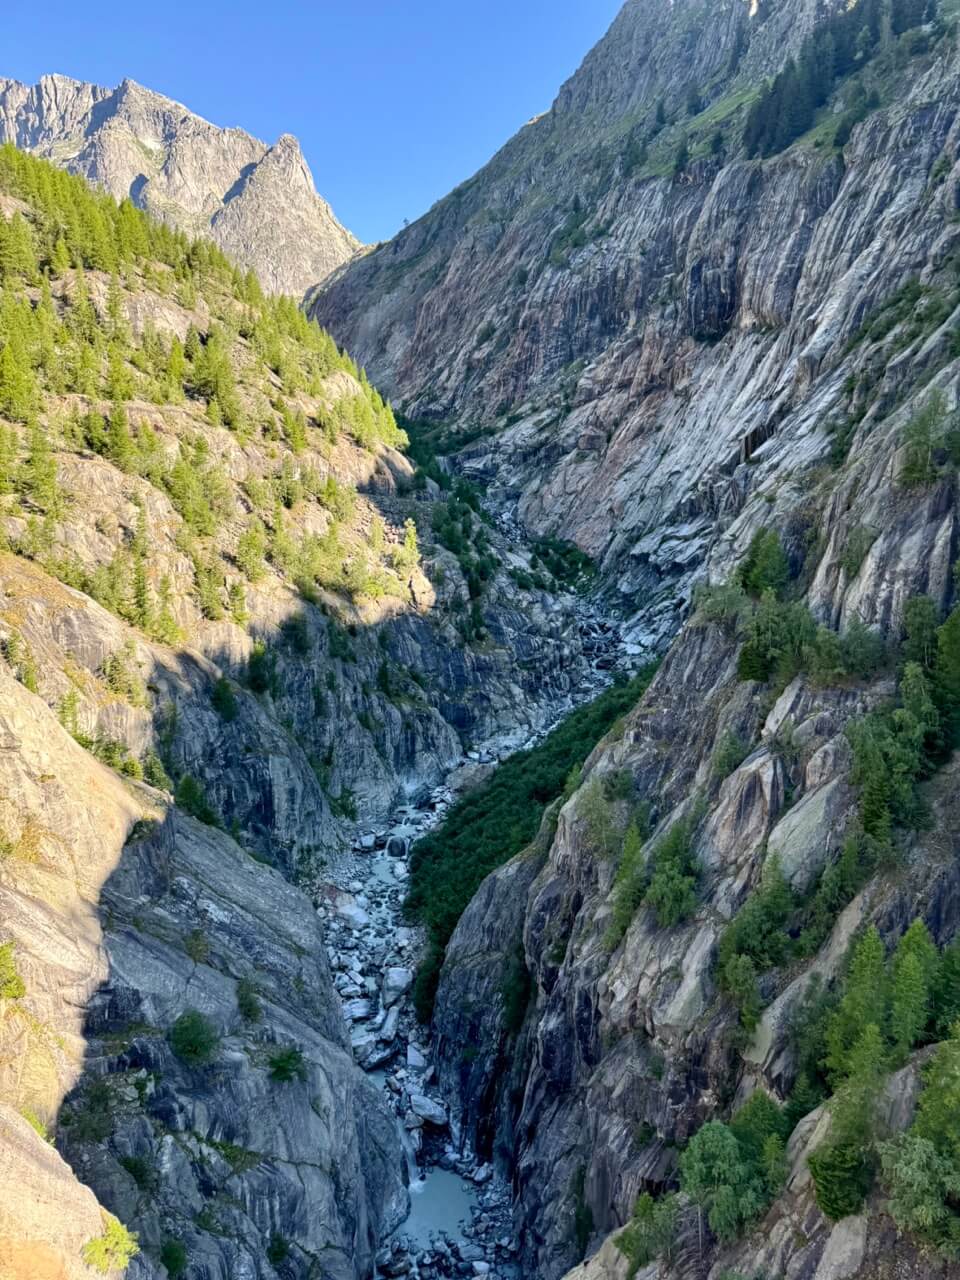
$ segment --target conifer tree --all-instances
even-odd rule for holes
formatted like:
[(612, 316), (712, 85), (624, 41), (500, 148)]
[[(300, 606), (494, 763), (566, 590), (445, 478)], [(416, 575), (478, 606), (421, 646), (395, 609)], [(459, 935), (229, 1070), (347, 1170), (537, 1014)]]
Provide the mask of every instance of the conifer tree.
[(885, 1024), (887, 984), (883, 943), (875, 927), (871, 925), (854, 948), (844, 994), (828, 1026), (826, 1040), (827, 1048), (826, 1065), (835, 1081), (842, 1081), (849, 1074), (851, 1053), (867, 1026), (872, 1025), (879, 1027)]
[(71, 269), (72, 264), (69, 250), (65, 241), (62, 236), (58, 236), (55, 243), (51, 259), (51, 270), (54, 277), (61, 278)]
[(14, 429), (0, 424), (0, 496), (8, 494), (14, 490), (17, 472), (17, 436)]
[(107, 430), (106, 456), (124, 472), (131, 473), (135, 468), (135, 448), (129, 428), (128, 418), (124, 405), (116, 400), (112, 407)]
[(42, 511), (56, 514), (59, 510), (61, 501), (57, 478), (57, 467), (45, 431), (38, 422), (34, 421), (30, 428), (28, 452), (20, 471), (19, 487)]
[(35, 280), (38, 274), (37, 256), (30, 227), (25, 218), (18, 211), (8, 222), (0, 215), (0, 277), (7, 281), (17, 278), (31, 282)]
[(939, 620), (937, 607), (934, 601), (927, 595), (920, 595), (909, 598), (904, 607), (903, 621), (905, 636), (902, 649), (905, 661), (918, 663), (924, 671), (930, 671), (935, 663), (937, 651), (937, 629)]
[(937, 653), (933, 684), (943, 728), (946, 748), (951, 749), (960, 743), (960, 606), (956, 606), (937, 633)]
[(960, 937), (941, 952), (939, 967), (932, 989), (933, 1011), (937, 1035), (941, 1037), (946, 1037), (960, 1018)]
[(38, 396), (35, 378), (29, 363), (23, 344), (8, 338), (0, 352), (0, 413), (15, 422), (27, 422), (36, 407)]

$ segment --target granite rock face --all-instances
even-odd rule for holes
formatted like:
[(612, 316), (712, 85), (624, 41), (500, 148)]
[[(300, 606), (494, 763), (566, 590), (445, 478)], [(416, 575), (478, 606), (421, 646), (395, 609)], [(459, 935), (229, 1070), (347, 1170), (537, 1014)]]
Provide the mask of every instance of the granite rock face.
[[(609, 590), (634, 617), (636, 639), (656, 649), (673, 635), (696, 581), (730, 566), (751, 527), (768, 518), (783, 521), (798, 504), (797, 484), (829, 451), (829, 427), (860, 407), (854, 388), (869, 365), (862, 347), (847, 347), (863, 320), (909, 279), (931, 279), (957, 246), (955, 146), (960, 87), (950, 39), (894, 72), (884, 105), (856, 126), (841, 153), (815, 132), (771, 160), (747, 160), (740, 144), (743, 110), (763, 76), (777, 69), (828, 6), (800, 0), (774, 6), (631, 0), (547, 113), (532, 121), (477, 174), (391, 242), (336, 272), (313, 296), (312, 312), (360, 357), (408, 414), (480, 436), (459, 453), (458, 463), (532, 531), (569, 537), (599, 560)], [(939, 323), (902, 354), (886, 373), (884, 413), (910, 360), (938, 363)], [(674, 152), (688, 133), (693, 158), (683, 173), (671, 175)], [(704, 111), (690, 118), (685, 103), (690, 84), (701, 92)], [(642, 136), (650, 140), (647, 164), (633, 163), (631, 147)], [(842, 89), (831, 110), (845, 109)], [(667, 123), (657, 132), (658, 103)]]
[[(717, 986), (716, 951), (722, 930), (759, 882), (766, 860), (776, 855), (810, 875), (810, 859), (829, 856), (854, 814), (842, 727), (888, 693), (889, 688), (815, 689), (800, 680), (765, 714), (762, 688), (737, 682), (732, 662), (736, 646), (712, 624), (692, 622), (682, 631), (648, 693), (627, 720), (620, 737), (604, 741), (587, 764), (585, 781), (627, 771), (637, 799), (651, 806), (654, 827), (645, 858), (677, 821), (693, 817), (692, 852), (699, 866), (697, 910), (683, 925), (663, 929), (650, 909), (641, 907), (615, 950), (605, 944), (617, 859), (597, 855), (578, 791), (558, 814), (556, 833), (488, 878), (464, 914), (447, 952), (434, 1023), (441, 1083), (472, 1147), (512, 1174), (517, 1200), (515, 1226), (527, 1274), (552, 1280), (577, 1262), (584, 1246), (576, 1225), (589, 1209), (590, 1249), (629, 1220), (638, 1194), (666, 1191), (676, 1173), (676, 1154), (702, 1123), (721, 1114), (759, 1085), (784, 1098), (795, 1079), (788, 1033), (789, 1016), (814, 974), (829, 982), (839, 974), (856, 929), (874, 922), (891, 945), (918, 914), (941, 944), (951, 941), (960, 925), (955, 762), (936, 781), (933, 831), (911, 842), (902, 874), (873, 879), (839, 917), (820, 951), (802, 970), (763, 990), (768, 1006), (751, 1045), (736, 1051), (737, 1011)], [(813, 1276), (831, 1232), (806, 1195), (806, 1270), (786, 1269), (801, 1234), (788, 1225), (778, 1229), (775, 1274)], [(712, 776), (712, 755), (730, 729), (754, 744), (749, 757), (721, 783)], [(742, 1274), (766, 1273), (762, 1229), (735, 1259)], [(507, 996), (521, 982), (531, 990), (520, 1024), (509, 1017)], [(892, 1247), (892, 1227), (871, 1221), (876, 1257)], [(793, 1205), (780, 1201), (770, 1213), (795, 1224)], [(827, 755), (835, 764), (826, 781), (818, 763)], [(597, 1264), (605, 1277), (612, 1255), (603, 1252)], [(905, 1267), (912, 1256), (907, 1245), (896, 1257)], [(924, 1274), (914, 1257), (909, 1276)], [(707, 1274), (679, 1267), (676, 1276)]]
[(324, 278), (360, 249), (359, 242), (338, 222), (328, 204), (318, 196), (297, 140), (286, 133), (271, 147), (236, 128), (219, 129), (173, 101), (126, 79), (113, 90), (51, 74), (32, 86), (0, 78), (0, 139), (58, 163), (193, 235), (208, 235), (237, 263), (255, 270), (266, 290), (301, 296), (307, 287)]
[[(308, 899), (274, 871), (253, 860), (227, 836), (180, 814), (152, 789), (122, 779), (75, 743), (38, 698), (0, 670), (4, 862), (0, 891), (4, 929), (26, 992), (7, 1004), (0, 1024), (4, 1139), (1, 1169), (0, 1255), (13, 1278), (87, 1275), (79, 1260), (82, 1245), (103, 1231), (95, 1198), (72, 1178), (63, 1157), (102, 1206), (139, 1233), (141, 1251), (127, 1275), (158, 1278), (166, 1273), (156, 1261), (165, 1239), (178, 1238), (209, 1277), (274, 1277), (266, 1249), (273, 1235), (288, 1240), (294, 1258), (322, 1257), (325, 1273), (346, 1279), (368, 1273), (379, 1239), (406, 1211), (396, 1126), (352, 1059), (327, 964), (321, 928)], [(208, 1060), (191, 1062), (174, 1052), (170, 1028), (188, 1009), (202, 1013), (217, 1036)], [(272, 1058), (298, 1048), (303, 1062), (290, 1081), (277, 1080)], [(58, 1129), (56, 1151), (22, 1116)], [(257, 1007), (237, 1002), (245, 983)], [(28, 1214), (20, 1197), (25, 1185), (33, 1190)]]

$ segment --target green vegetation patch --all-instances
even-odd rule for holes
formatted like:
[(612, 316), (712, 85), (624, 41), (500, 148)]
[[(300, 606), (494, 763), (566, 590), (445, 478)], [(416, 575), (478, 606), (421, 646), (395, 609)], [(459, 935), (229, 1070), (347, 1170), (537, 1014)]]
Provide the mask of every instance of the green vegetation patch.
[(482, 880), (493, 870), (507, 862), (534, 839), (546, 808), (561, 795), (570, 771), (581, 764), (615, 721), (635, 704), (651, 680), (654, 668), (648, 668), (629, 681), (614, 685), (589, 704), (576, 710), (532, 750), (517, 752), (502, 764), (490, 780), (454, 804), (442, 825), (414, 846), (407, 909), (411, 917), (427, 926), (431, 947), (418, 975), (415, 996), (418, 1015), (429, 1017), (446, 945), (460, 917)]

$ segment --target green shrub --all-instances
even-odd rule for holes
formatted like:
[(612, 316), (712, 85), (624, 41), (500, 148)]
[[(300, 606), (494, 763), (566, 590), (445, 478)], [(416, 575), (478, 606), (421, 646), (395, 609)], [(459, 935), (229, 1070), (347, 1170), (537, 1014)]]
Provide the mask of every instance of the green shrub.
[(222, 719), (228, 722), (235, 720), (239, 710), (238, 702), (231, 682), (225, 677), (221, 677), (215, 684), (211, 698), (212, 705)]
[(751, 744), (732, 731), (727, 731), (720, 740), (714, 753), (711, 766), (714, 779), (723, 780), (735, 771), (751, 751)]
[(52, 1144), (54, 1140), (45, 1123), (33, 1109), (29, 1107), (21, 1107), (20, 1114), (43, 1141)]
[(580, 790), (577, 801), (577, 814), (583, 821), (589, 847), (598, 857), (605, 858), (611, 857), (618, 843), (618, 833), (603, 781), (595, 774)]
[(300, 657), (304, 657), (311, 651), (312, 643), (308, 622), (305, 614), (300, 612), (285, 619), (280, 630), (286, 644)]
[(255, 987), (253, 983), (247, 979), (241, 979), (237, 984), (237, 1004), (241, 1017), (248, 1022), (258, 1022), (262, 1015), (262, 1005)]
[(276, 697), (277, 689), (276, 660), (273, 654), (269, 652), (266, 645), (261, 641), (256, 641), (247, 665), (246, 682), (248, 686), (254, 693), (261, 694), (271, 693)]
[(169, 1036), (171, 1046), (175, 1054), (186, 1064), (196, 1066), (203, 1065), (212, 1060), (218, 1050), (220, 1038), (216, 1028), (210, 1020), (197, 1010), (191, 1009), (181, 1014), (171, 1028)]
[(879, 1147), (884, 1181), (890, 1193), (887, 1209), (900, 1228), (911, 1233), (924, 1247), (943, 1258), (954, 1261), (960, 1258), (960, 1023), (956, 1023), (948, 1039), (938, 1048), (926, 1071), (913, 1125), (907, 1132)]
[(358, 810), (354, 792), (349, 788), (343, 787), (337, 796), (328, 796), (331, 813), (336, 817), (342, 818), (352, 821), (356, 821), (358, 816)]
[(73, 1136), (82, 1142), (101, 1143), (113, 1133), (113, 1098), (109, 1087), (104, 1080), (96, 1080), (87, 1089), (78, 1108), (70, 1107), (65, 1117), (61, 1112), (61, 1122), (65, 1123), (68, 1117)]
[(278, 1234), (274, 1234), (271, 1238), (267, 1250), (267, 1256), (268, 1260), (273, 1266), (277, 1266), (287, 1259), (290, 1253), (290, 1246), (286, 1239)]
[(904, 661), (917, 663), (926, 673), (932, 671), (936, 663), (938, 650), (937, 635), (939, 620), (939, 611), (936, 604), (929, 596), (922, 595), (909, 598), (904, 607), (903, 618), (904, 636), (902, 654)]
[(623, 938), (646, 894), (648, 883), (646, 864), (642, 854), (643, 840), (639, 826), (635, 820), (628, 827), (624, 838), (621, 858), (613, 888), (613, 908), (611, 918), (604, 935), (604, 945), (611, 950), (615, 949)]
[(723, 934), (719, 949), (719, 962), (722, 973), (733, 957), (746, 956), (751, 960), (759, 973), (782, 963), (789, 953), (790, 942), (785, 927), (795, 907), (794, 895), (785, 879), (778, 858), (770, 857), (765, 865), (760, 885), (749, 897)]
[(754, 961), (748, 954), (733, 954), (728, 957), (720, 969), (720, 980), (722, 989), (731, 997), (739, 1012), (741, 1025), (750, 1033), (756, 1028), (763, 1008), (757, 967)]
[(112, 1215), (101, 1210), (104, 1229), (103, 1234), (90, 1240), (82, 1247), (82, 1258), (85, 1264), (100, 1273), (105, 1275), (113, 1271), (125, 1272), (132, 1258), (140, 1252), (136, 1234), (131, 1232)]
[(586, 1252), (594, 1227), (594, 1219), (592, 1210), (586, 1199), (585, 1193), (586, 1177), (586, 1169), (581, 1166), (574, 1176), (572, 1189), (574, 1197), (574, 1238), (578, 1253), (582, 1256)]
[(841, 566), (849, 579), (856, 577), (865, 559), (877, 536), (875, 532), (862, 526), (857, 526), (850, 530), (847, 536), (841, 560)]
[(645, 902), (654, 909), (660, 927), (674, 927), (692, 914), (696, 908), (696, 864), (692, 856), (692, 839), (694, 823), (691, 819), (682, 819), (674, 824), (656, 846), (651, 856), (653, 870), (645, 895)]
[(630, 1260), (629, 1277), (633, 1276), (639, 1268), (661, 1257), (670, 1262), (676, 1240), (678, 1211), (676, 1196), (668, 1195), (655, 1200), (645, 1192), (637, 1200), (631, 1220), (620, 1234), (615, 1237), (615, 1242), (620, 1251)]
[(522, 1027), (534, 986), (532, 978), (526, 965), (522, 942), (517, 945), (507, 964), (501, 985), (501, 997), (503, 1004), (503, 1024), (508, 1035), (516, 1035)]
[(189, 957), (197, 964), (206, 963), (209, 958), (210, 950), (209, 940), (202, 929), (196, 928), (187, 935), (184, 941), (184, 949)]
[(14, 960), (14, 942), (8, 942), (0, 945), (0, 999), (21, 999), (26, 993), (26, 987), (24, 981), (17, 971)]
[(860, 788), (859, 808), (861, 825), (868, 836), (887, 842), (894, 826), (915, 827), (923, 826), (927, 815), (916, 785), (930, 768), (926, 744), (938, 727), (938, 714), (932, 699), (929, 682), (918, 665), (910, 662), (905, 669), (900, 690), (901, 706), (895, 710), (877, 710), (851, 724), (846, 732), (853, 748), (854, 764), (851, 780)]
[(172, 791), (172, 784), (160, 758), (154, 751), (148, 751), (145, 755), (143, 761), (143, 768), (144, 780), (150, 785), (158, 789), (168, 791)]
[(271, 1055), (269, 1059), (270, 1069), (269, 1073), (272, 1080), (279, 1083), (289, 1083), (306, 1078), (306, 1066), (302, 1050), (294, 1045), (279, 1050)]
[(775, 675), (778, 684), (784, 685), (804, 668), (806, 651), (815, 639), (816, 629), (806, 606), (801, 603), (784, 604), (778, 601), (772, 589), (762, 594), (759, 604), (747, 623), (745, 642), (738, 658), (738, 673), (741, 679), (765, 682)]
[(908, 1233), (946, 1259), (956, 1261), (960, 1256), (960, 1216), (955, 1208), (960, 1192), (960, 1169), (955, 1162), (940, 1153), (933, 1142), (909, 1132), (882, 1144), (880, 1150), (883, 1177), (890, 1194), (886, 1209), (900, 1230)]
[(178, 782), (175, 793), (176, 804), (187, 814), (208, 825), (219, 826), (219, 817), (213, 808), (209, 805), (199, 782), (190, 774), (184, 774)]
[(739, 584), (750, 594), (759, 600), (769, 590), (779, 599), (789, 582), (789, 565), (777, 532), (773, 530), (757, 530), (738, 572)]
[(151, 1191), (156, 1184), (157, 1174), (154, 1165), (144, 1157), (134, 1156), (120, 1158), (120, 1164), (133, 1179), (141, 1191)]
[(735, 1240), (746, 1226), (759, 1215), (769, 1202), (770, 1197), (762, 1172), (742, 1148), (734, 1132), (720, 1121), (710, 1121), (696, 1132), (680, 1158), (680, 1180), (683, 1191), (705, 1211), (710, 1228), (721, 1241)]
[(933, 484), (939, 474), (934, 455), (940, 442), (946, 417), (946, 405), (944, 393), (938, 389), (931, 393), (922, 407), (913, 414), (902, 432), (903, 460), (899, 476), (900, 483), (907, 488), (921, 488)]
[(177, 1280), (184, 1275), (188, 1264), (188, 1255), (185, 1247), (181, 1241), (174, 1239), (166, 1239), (162, 1245), (160, 1255), (160, 1261), (167, 1271), (170, 1280)]

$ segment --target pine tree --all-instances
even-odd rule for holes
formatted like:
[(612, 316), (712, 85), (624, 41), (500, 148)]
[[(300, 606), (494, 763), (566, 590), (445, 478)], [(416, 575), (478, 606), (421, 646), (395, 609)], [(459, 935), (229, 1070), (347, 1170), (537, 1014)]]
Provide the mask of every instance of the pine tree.
[(11, 493), (14, 489), (17, 472), (17, 453), (18, 439), (14, 428), (0, 425), (0, 496)]
[(18, 483), (19, 487), (42, 511), (55, 514), (59, 511), (61, 500), (57, 479), (57, 467), (46, 434), (38, 422), (31, 425), (27, 456), (21, 468)]
[(921, 964), (916, 955), (908, 954), (902, 958), (895, 971), (892, 984), (890, 1019), (890, 1032), (895, 1044), (897, 1056), (900, 1061), (905, 1061), (910, 1050), (918, 1040), (929, 1018), (929, 995)]
[(909, 598), (904, 607), (903, 622), (905, 637), (902, 648), (904, 661), (917, 663), (926, 671), (930, 671), (935, 664), (937, 652), (937, 631), (939, 616), (936, 604), (929, 596), (921, 595)]
[(416, 523), (409, 517), (404, 524), (404, 536), (402, 545), (394, 549), (393, 554), (394, 566), (400, 574), (411, 574), (419, 563), (419, 553)]
[(844, 995), (828, 1026), (826, 1039), (827, 1049), (825, 1064), (836, 1081), (842, 1081), (849, 1073), (851, 1052), (868, 1025), (881, 1026), (885, 1023), (887, 984), (884, 948), (879, 933), (872, 925), (854, 947)]
[(183, 399), (184, 382), (187, 371), (187, 365), (183, 343), (175, 335), (171, 341), (171, 345), (165, 373), (165, 392), (168, 399), (178, 403)]
[(31, 282), (35, 280), (38, 274), (38, 263), (32, 233), (29, 225), (20, 213), (16, 213), (7, 223), (0, 214), (0, 276), (6, 281), (18, 278)]
[(152, 627), (152, 605), (148, 582), (147, 571), (145, 560), (140, 557), (135, 557), (133, 564), (133, 620), (136, 625), (149, 634)]
[(245, 589), (242, 581), (236, 580), (230, 584), (228, 591), (228, 610), (233, 621), (237, 626), (245, 627), (250, 617), (249, 611), (247, 606)]
[(960, 1017), (960, 937), (941, 952), (939, 969), (933, 987), (933, 1015), (938, 1036), (945, 1037)]
[(108, 364), (106, 384), (106, 394), (113, 401), (124, 401), (132, 398), (134, 391), (134, 381), (130, 370), (127, 364), (125, 352), (120, 344), (112, 343), (108, 353)]
[(860, 1148), (854, 1145), (829, 1142), (810, 1155), (809, 1164), (814, 1182), (817, 1205), (830, 1220), (837, 1221), (859, 1211), (870, 1185), (871, 1175)]
[(937, 632), (937, 654), (933, 681), (936, 700), (940, 712), (946, 747), (951, 749), (960, 743), (960, 606), (956, 606)]
[(35, 378), (22, 344), (8, 338), (0, 354), (0, 413), (13, 421), (27, 422), (36, 407), (38, 396)]
[(116, 401), (113, 405), (108, 423), (107, 433), (106, 456), (125, 473), (132, 473), (135, 469), (135, 447), (129, 428), (127, 413), (122, 402)]
[(167, 644), (176, 644), (183, 636), (174, 614), (172, 600), (172, 588), (169, 577), (165, 576), (161, 580), (158, 595), (158, 605), (152, 617), (151, 637), (159, 642)]
[(51, 259), (51, 270), (54, 277), (63, 277), (71, 268), (72, 264), (69, 250), (65, 241), (62, 236), (58, 236), (55, 243)]

